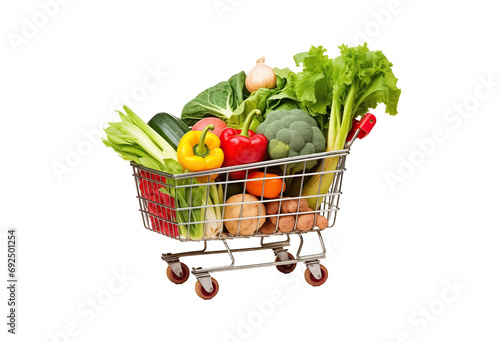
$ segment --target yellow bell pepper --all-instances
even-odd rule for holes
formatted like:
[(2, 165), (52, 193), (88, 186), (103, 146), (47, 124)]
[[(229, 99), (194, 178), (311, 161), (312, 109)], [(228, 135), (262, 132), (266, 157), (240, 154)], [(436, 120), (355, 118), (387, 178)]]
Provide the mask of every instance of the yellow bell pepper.
[[(221, 167), (224, 159), (224, 155), (222, 150), (220, 147), (220, 140), (217, 135), (216, 135), (207, 131), (214, 129), (214, 125), (207, 125), (203, 131), (190, 131), (183, 136), (179, 142), (177, 150), (177, 157), (182, 166), (192, 172), (204, 171), (214, 169)], [(197, 177), (197, 181), (204, 183), (214, 180), (217, 176), (217, 174), (212, 174), (209, 181), (207, 177)]]

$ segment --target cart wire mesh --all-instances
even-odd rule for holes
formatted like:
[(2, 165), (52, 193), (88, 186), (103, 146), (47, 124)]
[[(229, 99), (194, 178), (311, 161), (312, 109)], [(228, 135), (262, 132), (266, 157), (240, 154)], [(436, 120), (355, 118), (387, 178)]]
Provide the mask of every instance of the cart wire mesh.
[[(349, 153), (349, 148), (342, 150), (274, 160), (198, 172), (178, 174), (171, 174), (147, 168), (131, 162), (140, 208), (145, 228), (171, 238), (182, 241), (216, 240), (257, 236), (262, 237), (312, 232), (333, 227), (335, 223), (341, 189), (346, 157)], [(257, 197), (257, 201), (247, 201), (253, 197), (245, 190), (249, 181), (262, 181), (262, 189), (264, 190), (265, 182), (275, 178), (265, 177), (269, 174), (277, 174), (282, 181), (282, 190), (294, 189), (295, 196), (273, 198)], [(316, 200), (316, 207), (301, 211), (299, 204), (295, 213), (283, 212), (282, 207), (286, 200), (311, 200)], [(303, 197), (303, 189), (309, 178), (317, 174), (320, 178), (317, 193)], [(299, 223), (300, 215), (314, 215), (314, 222), (311, 229), (304, 230)], [(326, 175), (334, 179), (327, 194), (320, 194), (321, 184)], [(241, 201), (230, 203), (225, 202), (233, 194), (235, 187), (243, 194)], [(247, 216), (242, 208), (249, 203), (258, 207), (258, 212)], [(335, 170), (325, 170), (325, 162), (329, 158), (338, 163)], [(276, 213), (266, 213), (266, 207), (272, 202), (277, 202), (278, 208)], [(263, 172), (263, 177), (249, 180), (248, 175), (255, 171)], [(244, 179), (233, 179), (229, 176), (236, 171), (244, 174)], [(229, 209), (233, 213), (240, 208), (238, 217), (225, 215)], [(318, 225), (321, 216), (326, 219), (326, 224)], [(208, 182), (211, 175), (217, 175), (214, 181)], [(284, 226), (285, 219), (294, 224)], [(213, 201), (214, 195), (220, 201)], [(299, 172), (290, 173), (292, 169)]]

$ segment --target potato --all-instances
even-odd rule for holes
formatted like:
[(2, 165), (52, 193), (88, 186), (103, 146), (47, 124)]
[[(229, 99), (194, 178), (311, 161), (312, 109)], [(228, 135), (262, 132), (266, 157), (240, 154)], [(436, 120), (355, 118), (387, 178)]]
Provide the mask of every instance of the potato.
[(326, 217), (319, 215), (318, 214), (316, 221), (316, 226), (321, 229), (324, 229), (328, 227), (328, 221)]
[[(224, 225), (228, 231), (230, 233), (234, 235), (240, 234), (241, 235), (250, 235), (252, 234), (265, 223), (266, 207), (254, 196), (250, 194), (237, 194), (230, 197), (225, 203), (224, 216), (224, 220), (242, 218), (239, 220), (224, 221)], [(258, 218), (251, 218), (245, 219), (245, 217), (256, 217), (261, 216)], [(244, 204), (230, 204), (233, 203), (240, 203), (245, 202)], [(239, 227), (239, 233), (238, 230), (238, 225)]]
[(266, 234), (273, 234), (276, 229), (276, 224), (273, 224), (270, 220), (266, 220), (266, 221), (259, 230), (261, 233)]
[(279, 217), (280, 222), (283, 218), (284, 218), (292, 216), (292, 217), (296, 217), (292, 215), (286, 215), (282, 213), (280, 214), (279, 215), (279, 216), (275, 216), (269, 217), (270, 222), (276, 225), (278, 220), (278, 217)]
[[(310, 213), (312, 214), (300, 214), (298, 215), (297, 224), (297, 229), (301, 231), (307, 231), (312, 229), (314, 224), (315, 213)], [(307, 211), (313, 211), (309, 207)]]
[(287, 213), (292, 213), (297, 212), (297, 207), (299, 210), (299, 212), (303, 212), (308, 211), (308, 203), (306, 199), (302, 198), (300, 199), (295, 199), (291, 200), (283, 201), (282, 208), (282, 212)]
[(291, 215), (286, 215), (288, 216), (283, 216), (279, 218), (278, 225), (279, 230), (284, 233), (292, 231), (295, 225), (295, 217)]
[(305, 212), (309, 209), (307, 200), (308, 199), (302, 198), (298, 200), (299, 204), (299, 211), (301, 212)]
[(276, 201), (268, 202), (266, 204), (266, 211), (268, 215), (271, 215), (278, 214), (279, 208), (281, 202), (282, 209), (281, 207), (281, 212), (283, 212), (283, 203), (285, 203), (284, 199), (289, 197), (284, 197), (281, 199)]
[(278, 216), (271, 216), (273, 217), (268, 217), (268, 219), (271, 223), (275, 225), (277, 224), (277, 220)]
[(277, 214), (279, 210), (279, 201), (272, 201), (274, 202), (270, 202), (266, 203), (266, 213), (269, 215)]

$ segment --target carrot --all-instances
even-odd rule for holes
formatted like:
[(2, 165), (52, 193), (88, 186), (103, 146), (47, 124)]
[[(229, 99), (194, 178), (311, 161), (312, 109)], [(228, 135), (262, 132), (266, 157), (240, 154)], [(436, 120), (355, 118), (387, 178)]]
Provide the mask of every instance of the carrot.
[[(286, 186), (283, 182), (279, 175), (268, 173), (264, 174), (264, 172), (253, 172), (248, 176), (248, 180), (246, 186), (246, 190), (251, 194), (257, 197), (275, 198), (279, 196), (286, 188)], [(259, 179), (261, 180), (249, 181), (252, 179)]]

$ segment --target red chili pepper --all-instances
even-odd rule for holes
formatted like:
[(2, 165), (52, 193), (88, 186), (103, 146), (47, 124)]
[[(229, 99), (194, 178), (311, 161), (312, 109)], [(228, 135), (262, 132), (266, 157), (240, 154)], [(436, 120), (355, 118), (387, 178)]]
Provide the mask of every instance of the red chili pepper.
[[(267, 150), (268, 140), (263, 134), (256, 134), (252, 131), (248, 129), (255, 115), (260, 115), (261, 113), (259, 109), (255, 109), (250, 112), (244, 122), (241, 130), (236, 130), (232, 128), (228, 127), (221, 132), (219, 137), (221, 142), (220, 146), (224, 153), (224, 159), (222, 167), (240, 165), (258, 162), (264, 160)], [(246, 170), (231, 172), (229, 175), (231, 179), (244, 179), (247, 172)], [(253, 170), (248, 170), (249, 175)]]

